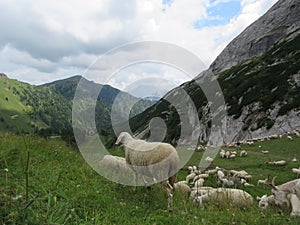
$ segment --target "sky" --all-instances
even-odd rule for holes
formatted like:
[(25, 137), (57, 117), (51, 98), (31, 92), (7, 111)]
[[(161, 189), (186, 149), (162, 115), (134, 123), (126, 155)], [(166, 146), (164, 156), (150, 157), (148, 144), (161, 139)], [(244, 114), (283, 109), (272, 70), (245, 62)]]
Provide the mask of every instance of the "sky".
[[(186, 50), (196, 55), (207, 68), (229, 42), (268, 10), (278, 0), (128, 0), (124, 1), (116, 0), (66, 0), (62, 1), (38, 0), (0, 0), (1, 13), (0, 18), (0, 72), (7, 74), (11, 78), (38, 85), (80, 74), (87, 78), (96, 82), (104, 82), (122, 90), (126, 90), (140, 97), (155, 95), (161, 96), (169, 90), (192, 78), (190, 74), (185, 73), (174, 66), (155, 62), (141, 62), (125, 66), (112, 74), (107, 74), (107, 79), (99, 81), (94, 65), (108, 53), (114, 50), (133, 43), (147, 41), (156, 41), (170, 43)], [(132, 50), (123, 55), (130, 58), (130, 54), (138, 54)], [(150, 89), (144, 85), (151, 83)]]

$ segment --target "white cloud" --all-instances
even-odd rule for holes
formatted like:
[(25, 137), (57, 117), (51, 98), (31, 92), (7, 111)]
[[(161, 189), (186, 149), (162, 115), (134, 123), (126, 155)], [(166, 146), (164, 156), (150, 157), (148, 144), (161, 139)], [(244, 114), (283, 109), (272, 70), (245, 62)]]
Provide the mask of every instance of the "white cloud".
[[(185, 48), (194, 53), (208, 66), (231, 40), (272, 6), (277, 0), (240, 0), (242, 8), (240, 14), (231, 19), (227, 25), (204, 27), (200, 29), (195, 29), (194, 24), (198, 19), (210, 17), (207, 12), (208, 7), (224, 2), (238, 0), (217, 0), (213, 2), (209, 0), (175, 0), (170, 4), (162, 4), (162, 0), (131, 0), (125, 1), (111, 0), (91, 1), (76, 0), (54, 1), (32, 0), (0, 0), (0, 7), (4, 9), (0, 15), (0, 29), (3, 31), (0, 36), (0, 57), (1, 61), (0, 72), (5, 72), (11, 77), (38, 84), (73, 75), (84, 73), (93, 62), (107, 51), (115, 47), (129, 42), (151, 40), (169, 42)], [(164, 69), (159, 75), (170, 79), (173, 74)], [(131, 57), (127, 52), (123, 57)], [(150, 67), (146, 74), (151, 74)], [(137, 67), (136, 72), (140, 72)]]

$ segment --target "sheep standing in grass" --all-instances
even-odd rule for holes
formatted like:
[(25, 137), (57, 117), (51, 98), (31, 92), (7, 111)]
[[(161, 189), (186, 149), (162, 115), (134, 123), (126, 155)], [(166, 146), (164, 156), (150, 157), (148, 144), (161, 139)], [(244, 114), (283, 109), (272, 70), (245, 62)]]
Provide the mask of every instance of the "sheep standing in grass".
[(259, 179), (257, 182), (257, 185), (262, 184), (264, 185), (267, 184), (268, 180), (268, 178), (267, 178), (263, 180)]
[(300, 168), (292, 168), (292, 172), (296, 174), (298, 178), (300, 175)]
[(138, 175), (147, 176), (152, 178), (161, 183), (166, 189), (168, 193), (168, 210), (171, 211), (172, 209), (173, 195), (173, 187), (176, 179), (176, 175), (178, 170), (179, 161), (179, 157), (177, 152), (175, 148), (169, 144), (160, 142), (147, 142), (143, 140), (139, 140), (134, 138), (127, 132), (121, 132), (117, 140), (116, 144), (122, 143), (125, 147), (125, 158), (127, 163), (134, 172), (135, 176), (135, 185), (137, 185), (137, 181)]

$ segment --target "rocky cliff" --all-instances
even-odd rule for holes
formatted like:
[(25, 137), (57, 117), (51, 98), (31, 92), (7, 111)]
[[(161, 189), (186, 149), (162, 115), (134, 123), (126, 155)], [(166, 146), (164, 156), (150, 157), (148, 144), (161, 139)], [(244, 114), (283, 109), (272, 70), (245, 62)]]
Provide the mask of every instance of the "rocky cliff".
[(247, 28), (231, 42), (228, 45), (210, 66), (210, 68), (214, 73), (218, 73), (227, 69), (245, 60), (262, 55), (262, 54), (271, 49), (272, 46), (287, 35), (300, 27), (300, 7), (299, 0), (280, 0), (261, 17)]

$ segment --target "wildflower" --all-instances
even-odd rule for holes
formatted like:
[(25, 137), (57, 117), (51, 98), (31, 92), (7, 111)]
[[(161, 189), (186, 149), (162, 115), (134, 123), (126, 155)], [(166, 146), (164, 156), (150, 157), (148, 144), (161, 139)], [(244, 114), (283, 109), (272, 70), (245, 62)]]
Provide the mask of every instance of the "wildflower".
[(6, 168), (3, 170), (7, 173), (9, 171), (8, 168)]
[(80, 186), (80, 184), (76, 185), (76, 188), (79, 188)]
[(14, 197), (12, 197), (13, 202), (14, 201), (16, 201), (21, 198), (22, 198), (22, 197), (21, 193), (20, 195), (18, 195)]

